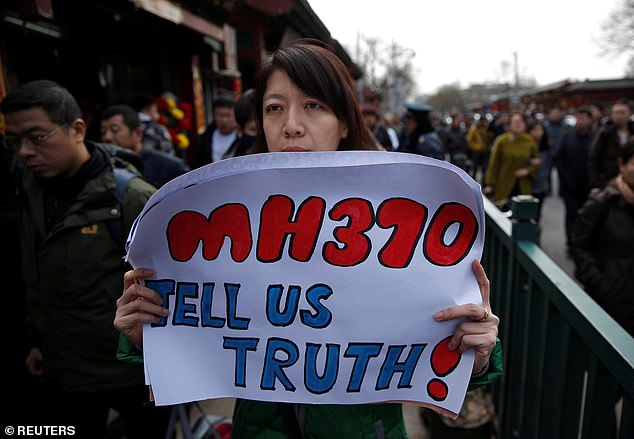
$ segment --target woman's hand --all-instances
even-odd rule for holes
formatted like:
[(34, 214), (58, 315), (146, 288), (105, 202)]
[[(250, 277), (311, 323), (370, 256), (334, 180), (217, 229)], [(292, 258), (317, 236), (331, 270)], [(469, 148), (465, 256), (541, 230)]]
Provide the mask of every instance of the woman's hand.
[(540, 166), (542, 162), (541, 158), (537, 157), (533, 158), (532, 157), (529, 161), (529, 164), (536, 167)]
[(525, 168), (518, 168), (514, 173), (514, 177), (519, 178), (524, 178), (529, 176), (530, 174), (530, 173), (529, 169)]
[(448, 347), (452, 350), (457, 350), (462, 353), (471, 348), (475, 348), (475, 359), (472, 373), (477, 373), (481, 371), (487, 366), (490, 354), (495, 346), (498, 332), (499, 318), (491, 312), (490, 303), (490, 283), (480, 262), (476, 260), (472, 265), (482, 298), (482, 306), (474, 304), (466, 304), (448, 308), (434, 314), (434, 319), (439, 322), (457, 319), (467, 318), (471, 320), (460, 323), (456, 329)]
[(144, 269), (137, 269), (126, 272), (124, 276), (124, 288), (122, 296), (116, 301), (117, 308), (114, 323), (115, 328), (126, 336), (131, 342), (140, 347), (143, 340), (142, 334), (143, 324), (148, 323), (155, 323), (159, 321), (161, 317), (165, 317), (169, 314), (167, 309), (162, 308), (162, 299), (156, 292), (136, 282), (150, 277), (154, 274), (152, 270)]

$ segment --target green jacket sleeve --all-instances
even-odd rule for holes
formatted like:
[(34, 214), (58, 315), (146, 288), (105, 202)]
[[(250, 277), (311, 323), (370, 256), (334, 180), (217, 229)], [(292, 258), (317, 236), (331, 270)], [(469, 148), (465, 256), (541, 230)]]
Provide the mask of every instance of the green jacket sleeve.
[(127, 337), (122, 334), (119, 334), (119, 339), (117, 351), (117, 360), (126, 362), (130, 364), (139, 365), (143, 365), (143, 358), (142, 351), (129, 341)]
[(497, 339), (496, 345), (493, 350), (490, 357), (488, 370), (484, 375), (477, 378), (472, 378), (468, 387), (468, 391), (472, 390), (479, 387), (490, 384), (500, 378), (503, 373), (502, 347), (499, 339)]

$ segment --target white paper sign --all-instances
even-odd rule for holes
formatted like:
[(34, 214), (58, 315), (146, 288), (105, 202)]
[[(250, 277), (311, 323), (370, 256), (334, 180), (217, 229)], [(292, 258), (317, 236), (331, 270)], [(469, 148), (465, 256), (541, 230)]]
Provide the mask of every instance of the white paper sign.
[(482, 302), (470, 264), (481, 256), (484, 239), (484, 213), (480, 186), (463, 171), (447, 163), (411, 154), (353, 151), (329, 153), (272, 153), (229, 159), (190, 172), (164, 185), (148, 202), (130, 234), (128, 260), (135, 268), (152, 268), (157, 278), (145, 283), (163, 296), (171, 314), (163, 321), (143, 329), (146, 378), (159, 405), (222, 397), (305, 403), (354, 404), (396, 400), (435, 405), (456, 414), (460, 410), (473, 364), (473, 351), (460, 355), (445, 348), (459, 321), (435, 323), (433, 312), (458, 304)]

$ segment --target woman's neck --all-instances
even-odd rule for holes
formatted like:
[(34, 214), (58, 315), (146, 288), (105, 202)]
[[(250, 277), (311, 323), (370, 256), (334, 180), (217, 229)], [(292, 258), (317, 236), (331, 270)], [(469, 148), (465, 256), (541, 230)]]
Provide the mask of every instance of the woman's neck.
[(508, 132), (510, 140), (516, 140), (520, 137), (522, 133), (518, 133), (510, 131)]

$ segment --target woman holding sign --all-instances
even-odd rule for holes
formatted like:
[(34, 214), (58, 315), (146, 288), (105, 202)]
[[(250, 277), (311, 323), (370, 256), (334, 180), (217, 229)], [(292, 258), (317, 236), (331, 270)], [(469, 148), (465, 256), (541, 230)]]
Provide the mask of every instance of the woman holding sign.
[[(330, 151), (359, 149), (374, 150), (357, 101), (355, 86), (344, 65), (332, 52), (313, 44), (297, 43), (273, 53), (265, 63), (256, 92), (255, 102), (259, 129), (256, 145), (260, 152)], [(267, 437), (377, 437), (396, 438), (407, 437), (400, 404), (328, 405), (317, 405), (238, 400), (234, 415), (233, 438)], [(466, 320), (458, 325), (448, 347), (459, 352), (476, 349), (471, 386), (483, 385), (491, 382), (501, 374), (501, 355), (496, 343), (499, 319), (491, 313), (489, 297), (489, 282), (480, 263), (474, 260), (473, 269), (482, 297), (482, 305), (470, 304), (455, 306), (435, 312), (434, 319), (439, 322), (457, 319)], [(124, 293), (118, 301), (115, 326), (136, 345), (141, 345), (143, 324), (155, 322), (167, 314), (157, 293), (135, 282), (153, 276), (151, 270), (138, 269), (126, 273), (124, 280)]]

